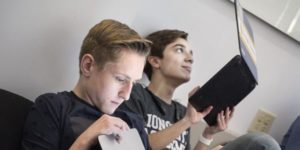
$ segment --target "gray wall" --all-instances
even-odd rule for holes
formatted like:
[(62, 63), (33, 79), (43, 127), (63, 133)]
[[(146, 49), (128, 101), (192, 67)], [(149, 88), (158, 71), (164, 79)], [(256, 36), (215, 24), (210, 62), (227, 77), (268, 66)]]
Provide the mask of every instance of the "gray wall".
[[(90, 0), (86, 1), (74, 0), (66, 0), (62, 1), (56, 0), (47, 1), (29, 0), (3, 0), (0, 5), (0, 48), (1, 52), (0, 59), (0, 88), (6, 89), (15, 92), (33, 100), (39, 95), (46, 92), (54, 92), (64, 90), (72, 90), (78, 78), (78, 55), (82, 40), (92, 26), (105, 18), (117, 19), (130, 25), (143, 35), (162, 28), (176, 28), (184, 30), (190, 33), (189, 38), (193, 48), (195, 61), (191, 81), (178, 89), (174, 98), (185, 104), (187, 103), (187, 94), (194, 86), (203, 84), (238, 52), (237, 36), (233, 4), (225, 0), (167, 0), (163, 1), (157, 0), (147, 1), (135, 0), (125, 1), (110, 0), (104, 1)], [(254, 30), (258, 62), (259, 86), (237, 106), (235, 116), (230, 124), (230, 129), (238, 133), (245, 133), (258, 108), (262, 107), (278, 115), (269, 133), (280, 142), (283, 135), (294, 118), (299, 114), (300, 108), (300, 82), (298, 78), (300, 74), (300, 45), (286, 36), (250, 15), (250, 21)], [(195, 138), (199, 135), (194, 134)]]

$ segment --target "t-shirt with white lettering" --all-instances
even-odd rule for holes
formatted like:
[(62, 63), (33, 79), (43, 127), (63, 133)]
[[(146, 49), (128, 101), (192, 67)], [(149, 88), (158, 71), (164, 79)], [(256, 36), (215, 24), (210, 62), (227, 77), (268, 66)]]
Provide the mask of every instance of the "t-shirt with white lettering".
[[(162, 130), (170, 126), (178, 121), (184, 117), (186, 111), (186, 107), (176, 101), (172, 100), (171, 104), (166, 103), (146, 88), (145, 88), (140, 84), (135, 84), (132, 90), (132, 92), (129, 100), (124, 103), (118, 108), (122, 110), (131, 111), (137, 113), (143, 117), (145, 122), (145, 129), (148, 134), (154, 133), (158, 131)], [(190, 150), (190, 143), (189, 138), (190, 129), (189, 129), (181, 133), (182, 134), (166, 146), (165, 150)]]

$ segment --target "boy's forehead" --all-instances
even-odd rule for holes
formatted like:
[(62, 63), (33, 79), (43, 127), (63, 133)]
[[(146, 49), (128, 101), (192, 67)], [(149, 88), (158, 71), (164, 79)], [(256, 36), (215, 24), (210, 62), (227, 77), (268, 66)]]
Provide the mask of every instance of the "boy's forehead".
[(121, 52), (124, 53), (120, 55), (119, 58), (114, 61), (111, 61), (106, 63), (104, 68), (102, 68), (106, 71), (109, 71), (113, 73), (121, 75), (129, 79), (134, 80), (140, 79), (142, 76), (143, 68), (145, 63), (146, 57), (135, 52), (130, 51)]
[(177, 38), (176, 40), (171, 43), (170, 43), (166, 46), (178, 46), (176, 45), (181, 46), (179, 45), (186, 47), (188, 46), (188, 44), (187, 40), (186, 40), (182, 38)]
[(165, 47), (168, 48), (179, 46), (190, 50), (191, 50), (190, 45), (187, 40), (186, 40), (182, 38), (177, 38), (174, 42), (170, 43)]

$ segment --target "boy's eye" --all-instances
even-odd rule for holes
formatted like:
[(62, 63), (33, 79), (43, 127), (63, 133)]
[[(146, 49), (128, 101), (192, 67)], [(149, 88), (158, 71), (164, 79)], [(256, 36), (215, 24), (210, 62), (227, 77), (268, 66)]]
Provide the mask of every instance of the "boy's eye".
[(126, 79), (116, 76), (115, 79), (118, 81), (123, 83), (126, 82)]
[(181, 46), (180, 48), (176, 48), (176, 52), (183, 53), (184, 51), (184, 50)]

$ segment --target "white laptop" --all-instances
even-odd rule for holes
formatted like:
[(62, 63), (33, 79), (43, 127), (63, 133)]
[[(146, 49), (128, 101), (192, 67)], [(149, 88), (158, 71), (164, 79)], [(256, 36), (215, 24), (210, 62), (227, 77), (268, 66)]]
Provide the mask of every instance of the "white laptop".
[(145, 150), (145, 149), (139, 134), (137, 130), (134, 128), (130, 129), (130, 130), (122, 132), (120, 136), (121, 136), (121, 140), (119, 141), (117, 141), (114, 135), (102, 135), (98, 136), (98, 140), (101, 146), (102, 150)]

